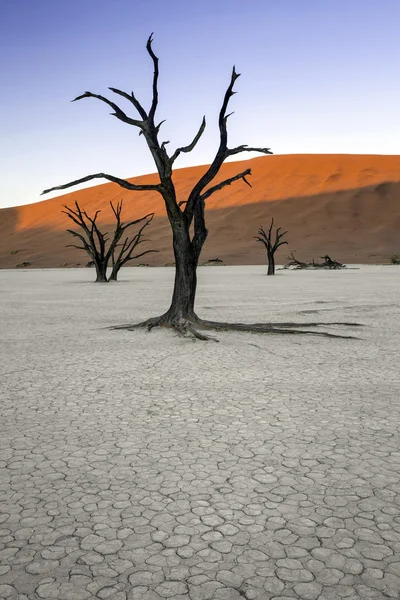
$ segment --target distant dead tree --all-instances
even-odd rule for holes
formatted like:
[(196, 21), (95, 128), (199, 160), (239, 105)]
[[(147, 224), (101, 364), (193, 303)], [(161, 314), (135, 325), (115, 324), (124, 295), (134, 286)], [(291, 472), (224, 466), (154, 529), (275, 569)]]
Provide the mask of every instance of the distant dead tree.
[[(250, 324), (217, 322), (199, 318), (194, 310), (197, 286), (197, 270), (200, 256), (208, 235), (205, 216), (206, 203), (213, 194), (234, 183), (240, 181), (250, 186), (247, 178), (251, 173), (249, 166), (234, 175), (215, 182), (223, 164), (229, 158), (245, 152), (256, 152), (268, 155), (273, 153), (269, 148), (252, 147), (244, 144), (229, 148), (227, 125), (229, 116), (228, 105), (235, 92), (234, 87), (239, 75), (233, 67), (228, 87), (224, 95), (218, 118), (219, 139), (218, 146), (210, 165), (205, 167), (201, 176), (183, 198), (179, 198), (173, 179), (174, 162), (183, 154), (193, 151), (206, 129), (206, 121), (204, 116), (197, 132), (189, 144), (177, 148), (170, 153), (167, 149), (168, 140), (160, 141), (160, 129), (164, 120), (157, 122), (156, 114), (159, 103), (158, 81), (159, 77), (159, 60), (152, 48), (152, 34), (148, 39), (146, 48), (153, 64), (152, 97), (150, 106), (147, 110), (132, 92), (127, 92), (114, 87), (108, 89), (127, 102), (137, 113), (133, 118), (115, 102), (102, 95), (86, 91), (74, 100), (97, 99), (112, 109), (111, 114), (120, 121), (139, 130), (145, 141), (154, 161), (160, 181), (153, 183), (136, 183), (102, 172), (91, 174), (68, 183), (46, 189), (42, 194), (65, 189), (95, 179), (106, 179), (128, 190), (154, 192), (162, 196), (172, 233), (175, 267), (175, 278), (171, 304), (166, 312), (140, 323), (120, 327), (127, 329), (145, 327), (149, 330), (155, 327), (164, 326), (173, 328), (182, 336), (192, 336), (203, 340), (211, 339), (197, 330), (205, 329), (252, 331), (277, 334), (316, 333), (303, 331), (310, 324), (282, 323), (277, 324), (265, 323)], [(322, 332), (318, 335), (335, 335)]]
[[(152, 221), (154, 213), (148, 214), (139, 219), (125, 223), (121, 221), (123, 201), (122, 200), (115, 205), (110, 201), (110, 205), (116, 220), (116, 224), (111, 238), (107, 237), (109, 233), (100, 231), (96, 221), (101, 210), (96, 211), (94, 216), (90, 217), (87, 212), (80, 207), (76, 200), (74, 209), (65, 205), (63, 212), (82, 230), (82, 234), (72, 229), (66, 229), (69, 233), (80, 240), (83, 245), (70, 244), (66, 247), (72, 247), (86, 251), (91, 259), (88, 264), (92, 263), (96, 270), (96, 282), (117, 281), (118, 272), (126, 263), (149, 253), (158, 252), (157, 250), (149, 250), (133, 255), (134, 251), (138, 245), (146, 241), (142, 237), (143, 231)], [(137, 233), (132, 237), (125, 235), (130, 227), (145, 221)], [(111, 275), (107, 279), (107, 271), (110, 261), (112, 265)]]
[(258, 230), (258, 236), (254, 236), (256, 240), (264, 244), (267, 252), (268, 266), (268, 270), (267, 275), (275, 275), (275, 254), (277, 250), (280, 246), (289, 243), (286, 241), (282, 241), (282, 239), (287, 233), (287, 231), (281, 232), (281, 228), (276, 228), (274, 237), (273, 232), (274, 219), (272, 217), (270, 226), (267, 233), (262, 227)]

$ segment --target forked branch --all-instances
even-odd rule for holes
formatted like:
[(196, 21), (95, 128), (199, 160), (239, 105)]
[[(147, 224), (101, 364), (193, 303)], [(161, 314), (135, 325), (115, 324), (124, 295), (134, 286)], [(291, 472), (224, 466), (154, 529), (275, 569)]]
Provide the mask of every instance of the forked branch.
[(238, 180), (241, 179), (250, 187), (252, 187), (248, 180), (247, 181), (246, 176), (251, 174), (251, 169), (249, 168), (244, 171), (217, 184), (206, 190), (200, 197), (204, 200), (211, 196), (214, 193), (219, 190), (220, 190)]
[(143, 130), (144, 122), (148, 119), (149, 118), (145, 110), (139, 101), (138, 101), (133, 92), (129, 95), (128, 93), (113, 87), (108, 87), (112, 92), (123, 97), (132, 103), (135, 108), (142, 118), (143, 122), (137, 122), (137, 126)]
[(259, 236), (255, 236), (255, 240), (262, 242), (268, 251), (274, 253), (280, 246), (289, 243), (286, 241), (282, 241), (282, 238), (289, 232), (285, 231), (281, 231), (281, 227), (277, 228), (275, 232), (275, 238), (274, 242), (272, 233), (273, 231), (274, 220), (272, 217), (270, 226), (267, 234), (262, 226), (258, 231)]
[(117, 243), (112, 249), (111, 255), (112, 265), (112, 272), (109, 279), (110, 280), (116, 281), (118, 273), (125, 264), (146, 254), (151, 253), (158, 252), (158, 250), (147, 250), (134, 256), (133, 252), (139, 244), (143, 243), (148, 240), (142, 239), (142, 235), (145, 228), (149, 226), (154, 216), (154, 212), (138, 220), (130, 222), (123, 227), (126, 229), (132, 225), (144, 220), (147, 219), (146, 221), (135, 235), (133, 238), (126, 237), (124, 241), (121, 245), (117, 254)]
[(95, 98), (105, 103), (113, 109), (115, 113), (110, 113), (120, 120), (128, 124), (141, 128), (143, 127), (143, 123), (140, 121), (131, 118), (126, 115), (124, 111), (116, 104), (102, 95), (95, 94), (91, 92), (87, 91), (85, 93), (79, 96), (71, 101), (74, 102), (80, 100), (84, 98)]
[[(189, 195), (184, 212), (184, 213), (190, 225), (192, 221), (195, 210), (195, 204), (199, 201), (200, 197), (204, 197), (203, 190), (209, 185), (219, 172), (223, 163), (229, 156), (238, 154), (242, 152), (258, 152), (264, 154), (273, 154), (269, 148), (261, 148), (249, 147), (245, 144), (232, 149), (228, 148), (227, 120), (232, 113), (227, 114), (228, 105), (231, 98), (234, 94), (234, 84), (240, 75), (236, 71), (234, 66), (233, 68), (230, 82), (224, 96), (220, 112), (218, 121), (220, 136), (220, 141), (219, 146), (213, 161), (210, 166), (194, 187)], [(243, 179), (243, 177), (239, 177), (236, 179)]]

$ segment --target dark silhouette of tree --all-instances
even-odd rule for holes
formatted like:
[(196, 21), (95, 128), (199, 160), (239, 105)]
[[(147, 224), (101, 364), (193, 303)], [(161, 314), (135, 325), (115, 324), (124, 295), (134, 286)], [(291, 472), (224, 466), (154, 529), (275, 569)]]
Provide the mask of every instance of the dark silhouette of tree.
[(262, 227), (258, 231), (259, 236), (255, 236), (256, 240), (264, 244), (267, 252), (268, 264), (268, 270), (267, 275), (275, 275), (275, 254), (277, 250), (280, 246), (289, 243), (286, 241), (282, 241), (282, 239), (287, 233), (287, 231), (281, 232), (281, 228), (276, 228), (275, 233), (275, 239), (273, 239), (273, 230), (274, 220), (272, 217), (270, 226), (267, 233)]
[[(70, 244), (66, 247), (73, 247), (86, 251), (89, 255), (96, 270), (96, 282), (117, 281), (118, 272), (123, 265), (130, 261), (152, 252), (159, 252), (155, 250), (147, 250), (133, 256), (134, 249), (140, 244), (146, 241), (142, 237), (143, 230), (151, 223), (154, 213), (145, 216), (139, 219), (125, 223), (121, 221), (123, 201), (122, 200), (115, 206), (111, 201), (110, 204), (116, 220), (115, 228), (112, 234), (112, 238), (108, 238), (108, 232), (101, 232), (96, 221), (101, 210), (96, 211), (94, 216), (90, 217), (85, 210), (81, 209), (77, 201), (75, 201), (75, 209), (63, 204), (65, 210), (62, 211), (81, 229), (81, 233), (71, 229), (66, 229), (69, 233), (80, 240), (82, 245)], [(125, 234), (132, 226), (145, 221), (137, 233), (132, 237)], [(111, 260), (112, 266), (111, 276), (107, 279), (107, 270)], [(125, 235), (123, 242), (119, 243)]]
[(229, 329), (267, 332), (272, 333), (299, 333), (296, 324), (259, 324), (253, 325), (221, 323), (199, 319), (194, 310), (197, 282), (197, 268), (200, 255), (208, 233), (205, 220), (205, 208), (207, 199), (220, 190), (237, 181), (242, 181), (251, 187), (246, 177), (252, 173), (250, 167), (229, 178), (213, 183), (226, 159), (244, 152), (258, 152), (264, 154), (273, 154), (269, 148), (258, 148), (242, 145), (232, 148), (228, 147), (227, 121), (230, 115), (227, 111), (229, 102), (234, 93), (234, 85), (239, 75), (233, 67), (229, 85), (225, 93), (218, 119), (219, 135), (219, 145), (213, 160), (184, 200), (178, 199), (172, 176), (174, 163), (182, 153), (189, 153), (196, 147), (206, 127), (205, 116), (196, 134), (189, 144), (178, 148), (172, 153), (168, 153), (166, 148), (169, 141), (160, 141), (159, 136), (163, 121), (156, 123), (155, 118), (159, 97), (158, 93), (159, 61), (152, 48), (152, 34), (147, 41), (146, 49), (152, 60), (154, 69), (152, 85), (152, 99), (150, 107), (147, 111), (133, 93), (129, 93), (113, 87), (109, 88), (112, 92), (125, 100), (136, 109), (139, 118), (132, 118), (114, 102), (103, 96), (88, 91), (74, 99), (95, 98), (112, 108), (112, 116), (125, 123), (139, 129), (139, 134), (143, 136), (152, 155), (159, 177), (159, 184), (135, 184), (115, 176), (100, 172), (46, 190), (42, 193), (65, 189), (95, 179), (106, 179), (128, 190), (137, 191), (152, 191), (161, 194), (165, 204), (167, 216), (172, 230), (175, 262), (175, 279), (171, 305), (164, 314), (135, 325), (123, 326), (127, 328), (146, 327), (150, 330), (156, 326), (167, 326), (175, 328), (181, 335), (191, 335), (201, 339), (210, 339), (197, 329)]

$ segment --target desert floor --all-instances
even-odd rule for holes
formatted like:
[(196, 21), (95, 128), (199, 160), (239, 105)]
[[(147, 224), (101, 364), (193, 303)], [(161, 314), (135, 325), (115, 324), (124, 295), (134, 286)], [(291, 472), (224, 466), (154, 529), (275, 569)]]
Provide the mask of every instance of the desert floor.
[(135, 268), (123, 270), (119, 284), (92, 284), (94, 272), (88, 269), (0, 271), (2, 370), (0, 454), (1, 598), (24, 600), (51, 598), (63, 600), (109, 599), (116, 600), (210, 600), (273, 599), (335, 600), (400, 598), (400, 456), (399, 429), (400, 267), (367, 266), (336, 272), (280, 272), (273, 278), (265, 276), (265, 266), (199, 268), (198, 314), (211, 318), (236, 321), (342, 321), (363, 323), (363, 328), (326, 327), (326, 331), (359, 336), (359, 339), (334, 339), (312, 336), (218, 333), (219, 343), (186, 340), (167, 330), (139, 331), (110, 331), (107, 326), (142, 320), (167, 309), (174, 270), (167, 268)]

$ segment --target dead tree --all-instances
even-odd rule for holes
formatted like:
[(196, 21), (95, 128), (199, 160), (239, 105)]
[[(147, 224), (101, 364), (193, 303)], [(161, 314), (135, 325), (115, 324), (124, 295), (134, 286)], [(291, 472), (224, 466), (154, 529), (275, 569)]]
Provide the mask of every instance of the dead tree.
[[(137, 255), (133, 256), (133, 252), (139, 243), (143, 243), (142, 232), (152, 221), (154, 214), (149, 214), (139, 219), (125, 223), (121, 222), (121, 216), (123, 201), (121, 200), (115, 207), (111, 201), (110, 204), (116, 220), (116, 224), (111, 238), (107, 238), (108, 232), (101, 232), (97, 224), (97, 218), (101, 210), (96, 211), (94, 217), (90, 217), (86, 211), (81, 208), (76, 200), (74, 209), (65, 205), (63, 212), (82, 230), (82, 234), (72, 229), (66, 229), (69, 233), (80, 240), (83, 245), (70, 244), (66, 247), (73, 247), (87, 252), (96, 270), (96, 282), (116, 281), (118, 272), (123, 265), (127, 262), (151, 252), (158, 252), (154, 250), (148, 250)], [(124, 234), (128, 229), (142, 221), (146, 221), (132, 239), (127, 236), (122, 244), (119, 243)], [(107, 269), (112, 260), (112, 272), (110, 278), (107, 278)]]
[(127, 235), (122, 244), (116, 245), (111, 256), (112, 271), (108, 281), (117, 281), (117, 277), (120, 270), (125, 264), (152, 252), (158, 252), (158, 250), (149, 250), (133, 255), (133, 253), (139, 244), (140, 244), (150, 241), (142, 238), (143, 231), (151, 222), (154, 216), (153, 213), (141, 227), (134, 237), (130, 238)]
[(308, 264), (297, 259), (295, 257), (293, 252), (291, 252), (291, 254), (287, 257), (288, 263), (283, 267), (286, 269), (290, 267), (293, 267), (297, 269), (306, 269), (308, 266)]
[(298, 333), (296, 327), (305, 325), (287, 324), (260, 324), (252, 325), (219, 323), (200, 319), (195, 312), (195, 301), (197, 282), (197, 269), (200, 255), (208, 234), (205, 218), (206, 201), (216, 192), (240, 180), (249, 185), (247, 178), (251, 173), (251, 169), (247, 168), (231, 177), (214, 182), (225, 160), (243, 152), (258, 152), (264, 154), (273, 154), (269, 148), (255, 148), (244, 144), (229, 149), (227, 127), (229, 102), (234, 93), (234, 86), (239, 75), (233, 67), (229, 84), (224, 96), (218, 119), (219, 135), (219, 144), (214, 158), (186, 198), (178, 199), (172, 176), (174, 163), (182, 153), (189, 153), (196, 147), (206, 127), (206, 121), (204, 117), (198, 130), (191, 142), (186, 146), (178, 147), (174, 152), (168, 153), (167, 148), (168, 141), (160, 141), (159, 136), (162, 123), (155, 120), (158, 102), (159, 59), (152, 49), (152, 34), (147, 41), (146, 49), (153, 63), (152, 98), (150, 107), (147, 111), (133, 93), (129, 93), (113, 87), (109, 88), (113, 93), (127, 101), (136, 110), (138, 117), (133, 119), (113, 101), (104, 96), (87, 91), (74, 99), (95, 98), (112, 108), (112, 116), (125, 123), (138, 129), (143, 136), (154, 160), (159, 177), (159, 184), (136, 184), (112, 175), (101, 172), (89, 175), (68, 183), (47, 189), (43, 193), (64, 189), (95, 179), (106, 179), (128, 190), (137, 191), (149, 191), (159, 193), (164, 200), (167, 216), (172, 230), (175, 261), (175, 278), (171, 304), (166, 313), (141, 323), (124, 327), (130, 329), (138, 327), (146, 327), (150, 330), (157, 326), (174, 327), (179, 334), (194, 336), (201, 339), (209, 339), (204, 335), (199, 333), (198, 329), (229, 329), (267, 332), (272, 333)]
[(307, 263), (297, 260), (292, 252), (290, 256), (286, 259), (290, 261), (283, 267), (286, 269), (290, 267), (293, 267), (298, 270), (307, 269), (324, 269), (333, 270), (346, 268), (346, 265), (342, 264), (337, 261), (332, 259), (327, 255), (323, 256), (324, 262), (322, 263), (316, 263), (313, 258), (312, 262)]
[(275, 238), (273, 241), (273, 228), (274, 220), (272, 217), (270, 226), (267, 233), (262, 227), (258, 230), (258, 236), (254, 236), (256, 240), (264, 244), (267, 252), (268, 266), (268, 270), (267, 275), (275, 275), (275, 254), (277, 250), (280, 246), (289, 243), (286, 241), (282, 241), (282, 239), (287, 233), (287, 231), (281, 232), (281, 228), (276, 228), (275, 233)]
[(324, 259), (324, 263), (321, 263), (317, 265), (317, 267), (322, 268), (329, 269), (333, 269), (333, 270), (345, 268), (345, 265), (333, 259), (331, 259), (328, 255), (324, 255), (326, 256), (320, 257)]

